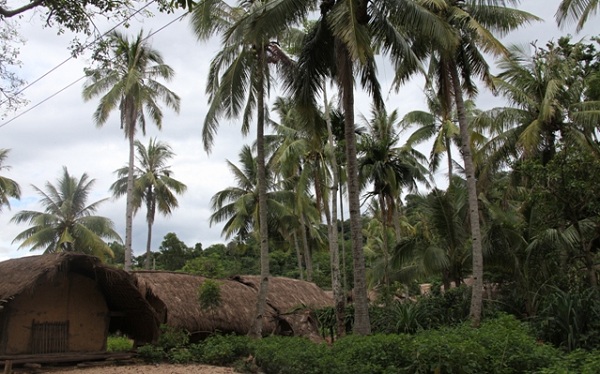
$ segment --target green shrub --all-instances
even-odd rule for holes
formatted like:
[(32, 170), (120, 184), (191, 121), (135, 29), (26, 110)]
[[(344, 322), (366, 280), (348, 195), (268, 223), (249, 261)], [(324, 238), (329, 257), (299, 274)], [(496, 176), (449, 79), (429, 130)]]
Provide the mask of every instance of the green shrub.
[(331, 362), (328, 352), (328, 348), (324, 345), (320, 344), (316, 344), (305, 338), (295, 337), (290, 337), (272, 336), (253, 342), (255, 359), (257, 364), (265, 374), (277, 374), (281, 373), (290, 374), (312, 374), (329, 373), (328, 367), (327, 363)]
[(412, 358), (409, 351), (413, 337), (406, 335), (383, 335), (382, 334), (369, 336), (347, 336), (337, 341), (332, 347), (330, 365), (323, 373), (340, 374), (360, 374), (367, 373), (371, 374), (398, 373), (412, 362)]
[(247, 336), (225, 335), (214, 335), (209, 337), (200, 344), (196, 351), (201, 351), (201, 362), (213, 365), (229, 365), (241, 358), (247, 357), (251, 352), (250, 340)]
[(600, 350), (592, 351), (590, 352), (582, 350), (576, 350), (557, 359), (552, 366), (548, 367), (536, 372), (539, 374), (569, 374), (573, 373), (584, 374), (593, 374), (600, 373)]
[(470, 327), (463, 327), (445, 328), (438, 330), (429, 330), (423, 331), (414, 336), (412, 343), (412, 361), (409, 367), (403, 372), (416, 374), (425, 373), (451, 373), (474, 374), (485, 373), (488, 368), (489, 363), (487, 357), (487, 351), (473, 339), (468, 334)]
[(497, 318), (484, 322), (479, 329), (470, 329), (470, 332), (466, 333), (467, 325), (460, 330), (487, 350), (490, 364), (494, 373), (511, 373), (535, 370), (552, 364), (559, 355), (558, 350), (554, 347), (537, 342), (533, 334), (527, 326), (511, 315), (503, 315)]
[(145, 345), (137, 348), (138, 356), (148, 363), (160, 363), (165, 359), (166, 355), (165, 351), (160, 347), (152, 345)]
[(194, 356), (190, 349), (186, 348), (178, 347), (179, 348), (174, 348), (169, 351), (167, 355), (169, 362), (179, 364), (186, 364), (190, 363), (194, 361)]
[[(462, 286), (457, 288), (452, 288), (441, 294), (437, 292), (420, 297), (417, 302), (419, 310), (419, 315), (422, 316), (420, 324), (423, 328), (428, 329), (457, 325), (467, 320), (469, 316), (471, 293), (471, 287)], [(432, 286), (432, 290), (439, 290), (439, 287)]]
[(203, 310), (210, 310), (219, 307), (221, 304), (221, 296), (220, 283), (216, 281), (210, 279), (206, 279), (198, 288), (198, 300)]
[(107, 352), (123, 352), (130, 351), (133, 347), (133, 341), (125, 336), (109, 336), (107, 339)]
[(414, 333), (422, 329), (425, 318), (422, 308), (417, 304), (409, 301), (405, 302), (392, 301), (390, 304), (382, 307), (374, 306), (370, 308), (371, 325), (373, 333), (381, 333), (385, 334), (394, 333)]
[(592, 288), (581, 290), (566, 291), (555, 287), (551, 287), (551, 292), (543, 298), (541, 310), (535, 320), (536, 328), (541, 339), (551, 343), (569, 352), (578, 348), (593, 349), (600, 345), (600, 292)]
[(189, 333), (183, 329), (176, 328), (166, 325), (160, 325), (160, 334), (157, 345), (167, 352), (174, 348), (185, 347), (189, 342)]

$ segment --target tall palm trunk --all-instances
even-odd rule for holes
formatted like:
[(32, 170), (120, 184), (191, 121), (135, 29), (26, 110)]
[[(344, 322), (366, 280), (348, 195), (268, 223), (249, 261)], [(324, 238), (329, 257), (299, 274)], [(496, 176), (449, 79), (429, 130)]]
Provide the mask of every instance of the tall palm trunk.
[(475, 172), (470, 141), (466, 111), (463, 98), (461, 84), (456, 64), (453, 64), (450, 69), (458, 118), (461, 140), (461, 148), (466, 176), (472, 244), (472, 264), (473, 280), (470, 313), (471, 322), (474, 327), (478, 327), (481, 321), (483, 288), (483, 257), (479, 216), (478, 199)]
[(331, 186), (331, 212), (326, 201), (324, 209), (326, 217), (328, 230), (330, 255), (330, 261), (332, 284), (335, 306), (337, 333), (338, 337), (345, 335), (345, 297), (341, 282), (340, 272), (339, 249), (337, 223), (337, 198), (339, 178), (339, 174), (334, 145), (329, 106), (325, 84), (323, 89), (325, 108), (325, 118), (327, 126), (328, 136), (328, 142), (331, 152), (330, 157), (330, 161), (333, 178)]
[[(132, 265), (132, 234), (133, 212), (133, 193), (134, 171), (134, 144), (136, 119), (137, 115), (136, 110), (131, 102), (126, 103), (125, 123), (129, 145), (128, 175), (127, 178), (126, 205), (126, 227), (125, 250), (125, 256), (124, 271), (131, 271)], [(125, 101), (130, 101), (132, 100), (126, 97)]]
[(308, 239), (308, 227), (306, 224), (306, 217), (303, 216), (302, 223), (300, 227), (304, 254), (304, 259), (306, 271), (306, 281), (312, 282), (313, 269), (312, 264), (312, 258), (309, 244)]
[(146, 270), (149, 270), (151, 266), (151, 260), (152, 254), (151, 250), (152, 234), (152, 229), (154, 221), (156, 207), (153, 195), (153, 192), (149, 191), (148, 194), (147, 209), (148, 207), (147, 218), (147, 227), (148, 229), (147, 234), (146, 253), (144, 266)]
[(446, 137), (446, 150), (447, 154), (448, 172), (448, 176), (449, 184), (453, 183), (452, 182), (453, 174), (453, 163), (451, 150), (452, 142), (450, 138)]
[(269, 265), (269, 254), (268, 231), (267, 198), (266, 175), (264, 133), (265, 117), (265, 105), (264, 101), (265, 91), (264, 83), (266, 63), (265, 49), (263, 44), (257, 51), (257, 128), (257, 163), (259, 219), (260, 252), (261, 270), (261, 278), (259, 290), (257, 298), (255, 318), (248, 334), (251, 337), (258, 338), (262, 336), (263, 318), (265, 312), (270, 272)]
[[(343, 188), (343, 183), (340, 178), (338, 182), (339, 189), (340, 205), (340, 216), (341, 220), (340, 231), (342, 239), (342, 268), (343, 284), (343, 288), (345, 292), (349, 289), (347, 276), (346, 265), (346, 251), (345, 234), (344, 221), (345, 223), (344, 214), (344, 207), (343, 203), (344, 199)], [(341, 169), (338, 169), (338, 176), (340, 175)]]
[(390, 285), (389, 274), (389, 243), (388, 239), (387, 232), (388, 215), (385, 202), (385, 198), (381, 191), (379, 194), (379, 201), (381, 213), (382, 235), (382, 243), (383, 247), (382, 249), (383, 253), (384, 267), (384, 284), (386, 287)]
[(300, 251), (300, 247), (298, 241), (296, 230), (295, 229), (292, 233), (295, 249), (297, 257), (297, 260), (299, 275), (300, 280), (304, 280), (304, 273), (302, 263), (302, 255)]
[(354, 106), (353, 67), (348, 51), (343, 43), (338, 41), (336, 45), (337, 49), (337, 60), (340, 84), (342, 92), (342, 104), (344, 112), (344, 133), (346, 144), (347, 172), (352, 245), (354, 277), (354, 286), (353, 290), (355, 315), (354, 332), (359, 335), (367, 335), (371, 333), (371, 328), (369, 319), (365, 261), (363, 249), (362, 222), (360, 211), (360, 192), (358, 180), (358, 169), (354, 117)]

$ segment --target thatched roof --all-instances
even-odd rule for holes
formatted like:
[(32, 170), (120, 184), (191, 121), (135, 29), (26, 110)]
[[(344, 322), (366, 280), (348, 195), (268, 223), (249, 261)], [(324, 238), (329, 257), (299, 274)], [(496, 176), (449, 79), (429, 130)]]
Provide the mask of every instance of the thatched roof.
[[(308, 308), (315, 309), (333, 306), (334, 302), (332, 297), (314, 283), (285, 277), (269, 277), (269, 290), (267, 298), (267, 303), (279, 313), (287, 313), (299, 308)], [(257, 291), (260, 284), (260, 276), (250, 275), (233, 276), (231, 279), (251, 287)]]
[[(198, 289), (207, 278), (182, 273), (151, 271), (133, 272), (141, 292), (155, 309), (162, 322), (174, 327), (184, 328), (192, 333), (205, 334), (217, 331), (244, 334), (248, 332), (254, 317), (258, 286), (261, 279), (257, 276), (240, 276), (218, 280), (221, 292), (221, 305), (215, 309), (204, 310), (198, 300)], [(267, 308), (263, 321), (263, 330), (264, 334), (277, 333), (290, 333), (314, 337), (316, 333), (316, 321), (302, 310), (309, 308), (318, 308), (334, 305), (331, 297), (313, 283), (288, 278), (272, 277), (269, 283), (269, 292), (267, 298)], [(281, 320), (286, 321), (287, 325), (282, 332)]]
[(53, 279), (62, 272), (74, 272), (95, 280), (104, 296), (108, 307), (111, 312), (118, 312), (123, 315), (123, 323), (118, 326), (121, 331), (140, 342), (151, 342), (155, 340), (158, 334), (158, 319), (152, 308), (139, 292), (133, 281), (131, 275), (124, 271), (102, 264), (98, 258), (88, 255), (66, 252), (55, 254), (48, 254), (8, 260), (0, 263), (0, 305), (7, 304), (18, 295), (35, 292), (37, 286)]
[(179, 328), (183, 328), (193, 334), (209, 334), (215, 331), (242, 333), (248, 330), (252, 320), (256, 296), (255, 292), (249, 287), (240, 287), (239, 283), (228, 280), (219, 280), (222, 303), (218, 308), (204, 310), (198, 300), (198, 289), (207, 278), (181, 273), (153, 271), (138, 271), (133, 273), (141, 293), (155, 309), (162, 323)]

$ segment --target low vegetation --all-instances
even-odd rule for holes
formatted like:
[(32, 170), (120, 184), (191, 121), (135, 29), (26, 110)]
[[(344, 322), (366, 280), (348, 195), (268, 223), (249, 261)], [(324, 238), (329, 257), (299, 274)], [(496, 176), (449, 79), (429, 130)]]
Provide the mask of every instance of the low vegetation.
[(154, 363), (167, 360), (173, 363), (197, 363), (235, 367), (239, 372), (274, 374), (317, 374), (321, 373), (334, 374), (445, 373), (488, 373), (499, 374), (522, 373), (600, 373), (600, 351), (575, 350), (569, 353), (537, 339), (530, 326), (510, 315), (501, 314), (496, 317), (485, 320), (477, 330), (466, 323), (437, 329), (421, 330), (413, 334), (379, 333), (369, 336), (348, 335), (330, 344), (316, 344), (304, 338), (273, 336), (258, 340), (253, 340), (245, 336), (225, 335), (214, 335), (198, 343), (188, 344), (185, 332), (169, 331), (166, 338), (161, 339), (156, 346), (145, 346), (138, 349), (138, 355), (147, 362)]

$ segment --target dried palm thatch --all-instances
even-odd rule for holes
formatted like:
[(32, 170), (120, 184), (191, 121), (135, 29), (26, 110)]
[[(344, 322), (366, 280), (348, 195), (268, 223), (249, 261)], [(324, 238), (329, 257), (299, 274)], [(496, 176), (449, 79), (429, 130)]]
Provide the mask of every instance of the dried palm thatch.
[[(333, 298), (326, 292), (313, 283), (296, 279), (281, 277), (269, 277), (269, 292), (267, 298), (267, 303), (279, 313), (288, 313), (300, 308), (308, 308), (315, 309), (327, 307), (333, 305)], [(253, 288), (254, 290), (258, 290), (260, 283), (260, 276), (246, 275), (241, 276), (234, 276), (231, 279)]]
[[(276, 328), (275, 333), (281, 335), (288, 335), (303, 336), (319, 343), (322, 339), (319, 333), (317, 320), (311, 310), (318, 309), (334, 305), (333, 298), (327, 293), (313, 283), (295, 279), (282, 277), (270, 277), (269, 282), (269, 291), (267, 297), (268, 312), (270, 319), (276, 321)], [(236, 281), (253, 288), (256, 293), (260, 285), (260, 276), (245, 276), (231, 277)]]
[[(156, 311), (162, 322), (172, 327), (183, 328), (192, 333), (200, 336), (215, 332), (246, 334), (249, 330), (254, 316), (259, 280), (259, 276), (238, 276), (227, 279), (218, 280), (221, 297), (220, 306), (209, 309), (203, 309), (198, 300), (198, 290), (207, 278), (201, 276), (170, 272), (141, 271), (134, 273), (139, 289)], [(306, 308), (319, 308), (333, 305), (331, 297), (313, 283), (286, 278), (272, 277), (270, 281), (266, 312), (263, 321), (263, 334), (278, 334), (306, 336), (315, 340), (320, 339), (314, 317), (308, 312)]]
[(104, 296), (109, 310), (122, 315), (122, 323), (118, 325), (119, 330), (139, 342), (151, 342), (157, 339), (158, 333), (158, 318), (149, 304), (141, 295), (135, 285), (132, 278), (127, 272), (102, 264), (98, 258), (87, 255), (68, 252), (54, 254), (48, 254), (8, 260), (0, 263), (0, 307), (7, 304), (18, 295), (26, 293), (34, 293), (37, 286), (53, 280), (61, 273), (74, 272), (95, 280)]
[[(207, 278), (181, 273), (153, 271), (138, 271), (133, 273), (140, 291), (154, 308), (159, 317), (161, 322), (173, 327), (185, 329), (192, 334), (201, 336), (210, 334), (216, 331), (227, 333), (246, 333), (252, 321), (256, 296), (254, 291), (248, 287), (240, 287), (238, 283), (228, 280), (218, 280), (222, 302), (218, 307), (204, 309), (198, 300), (198, 290)], [(270, 329), (275, 328), (271, 323)]]

